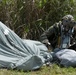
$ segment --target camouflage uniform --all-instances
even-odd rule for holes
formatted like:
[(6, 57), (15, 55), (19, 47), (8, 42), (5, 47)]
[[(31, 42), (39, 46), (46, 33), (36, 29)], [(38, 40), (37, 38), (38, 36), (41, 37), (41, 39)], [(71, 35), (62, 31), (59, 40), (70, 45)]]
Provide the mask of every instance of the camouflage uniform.
[(48, 43), (49, 41), (54, 49), (55, 47), (56, 46), (58, 41), (58, 39), (59, 35), (60, 37), (60, 26), (61, 22), (54, 24), (53, 26), (49, 27), (49, 29), (44, 32), (40, 37), (41, 42), (47, 45)]
[[(52, 44), (50, 45), (54, 48), (58, 47), (59, 41), (59, 36), (61, 36), (61, 25), (63, 25), (63, 23), (62, 21), (58, 21), (60, 22), (56, 23), (50, 27), (49, 28), (49, 29), (44, 32), (40, 37), (40, 41), (45, 44), (48, 45), (50, 43)], [(67, 18), (68, 15), (64, 16), (62, 19), (64, 22), (64, 18), (65, 19), (67, 23), (67, 19), (71, 20), (70, 19), (70, 18), (71, 17)], [(69, 24), (75, 24), (71, 22), (67, 24), (71, 25)], [(75, 30), (74, 37), (75, 37), (76, 32)], [(71, 18), (72, 20), (72, 17)]]

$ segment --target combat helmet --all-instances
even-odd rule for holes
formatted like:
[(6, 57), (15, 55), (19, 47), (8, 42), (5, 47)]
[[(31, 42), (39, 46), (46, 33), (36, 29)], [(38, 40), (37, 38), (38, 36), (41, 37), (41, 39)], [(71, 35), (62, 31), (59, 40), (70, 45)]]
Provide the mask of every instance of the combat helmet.
[(64, 20), (73, 21), (74, 19), (75, 18), (71, 15), (66, 15), (61, 19)]
[(74, 17), (71, 15), (65, 15), (62, 19), (62, 21), (64, 25), (69, 25), (67, 26), (73, 27), (76, 23), (74, 20)]

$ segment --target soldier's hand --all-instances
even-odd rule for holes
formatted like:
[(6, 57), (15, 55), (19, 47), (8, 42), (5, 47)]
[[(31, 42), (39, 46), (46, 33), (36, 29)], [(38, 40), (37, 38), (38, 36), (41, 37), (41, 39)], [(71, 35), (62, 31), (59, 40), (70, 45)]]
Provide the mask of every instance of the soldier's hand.
[(50, 45), (51, 45), (49, 41), (47, 44)]

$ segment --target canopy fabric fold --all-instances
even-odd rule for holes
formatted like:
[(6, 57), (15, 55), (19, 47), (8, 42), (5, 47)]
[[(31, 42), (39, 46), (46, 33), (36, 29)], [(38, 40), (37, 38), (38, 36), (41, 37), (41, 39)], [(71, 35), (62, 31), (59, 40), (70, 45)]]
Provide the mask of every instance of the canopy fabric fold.
[(50, 56), (52, 57), (50, 54), (49, 56), (48, 50), (45, 45), (38, 41), (23, 39), (22, 39), (10, 29), (4, 24), (1, 22), (0, 23), (0, 68), (7, 68), (12, 69), (10, 68), (14, 69), (16, 69), (14, 68), (21, 70), (19, 69), (28, 70), (34, 70), (40, 68), (45, 62), (45, 60), (47, 60), (48, 55), (50, 59)]

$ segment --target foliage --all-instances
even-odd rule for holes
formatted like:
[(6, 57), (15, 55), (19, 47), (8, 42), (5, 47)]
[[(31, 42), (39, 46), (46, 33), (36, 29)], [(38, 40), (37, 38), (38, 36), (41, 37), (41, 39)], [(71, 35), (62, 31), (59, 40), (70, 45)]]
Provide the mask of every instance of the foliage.
[(75, 0), (1, 0), (0, 3), (0, 20), (13, 30), (15, 32), (22, 38), (26, 38), (30, 39), (39, 40), (39, 37), (43, 32), (44, 31), (47, 29), (48, 29), (48, 27), (54, 24), (54, 23), (59, 21), (59, 19), (60, 21), (62, 17), (67, 14), (71, 14), (75, 16), (76, 17), (75, 15), (76, 9), (75, 10), (76, 4)]

